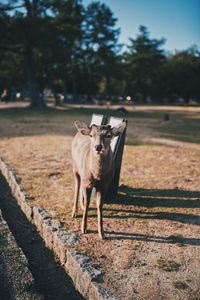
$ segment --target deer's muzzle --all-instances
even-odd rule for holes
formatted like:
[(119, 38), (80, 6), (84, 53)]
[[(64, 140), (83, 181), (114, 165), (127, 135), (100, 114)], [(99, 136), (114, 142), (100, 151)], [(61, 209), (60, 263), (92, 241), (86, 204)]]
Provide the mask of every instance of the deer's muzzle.
[(99, 152), (102, 150), (102, 145), (100, 143), (99, 145), (95, 145), (95, 149), (98, 153)]

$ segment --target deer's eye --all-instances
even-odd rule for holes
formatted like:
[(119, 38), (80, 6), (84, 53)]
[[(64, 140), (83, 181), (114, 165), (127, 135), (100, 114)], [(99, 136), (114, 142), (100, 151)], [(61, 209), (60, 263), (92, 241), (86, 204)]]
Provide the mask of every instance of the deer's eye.
[(91, 137), (92, 137), (92, 134), (88, 135)]

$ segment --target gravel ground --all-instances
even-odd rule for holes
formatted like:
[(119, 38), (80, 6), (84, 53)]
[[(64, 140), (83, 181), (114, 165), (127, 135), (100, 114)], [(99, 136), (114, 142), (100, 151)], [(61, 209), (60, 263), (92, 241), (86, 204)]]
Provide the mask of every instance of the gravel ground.
[(18, 246), (7, 224), (2, 215), (1, 210), (0, 211), (0, 283), (0, 290), (1, 300), (13, 300), (17, 299), (24, 300), (43, 300), (43, 297), (37, 293), (33, 277), (28, 267), (28, 262), (22, 250)]

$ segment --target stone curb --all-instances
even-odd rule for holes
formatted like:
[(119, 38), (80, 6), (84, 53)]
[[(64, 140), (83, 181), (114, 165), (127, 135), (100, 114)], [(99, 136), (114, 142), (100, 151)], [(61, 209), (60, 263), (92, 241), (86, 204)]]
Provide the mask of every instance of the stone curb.
[(20, 179), (12, 167), (10, 167), (0, 156), (0, 169), (3, 175), (6, 179), (11, 189), (13, 195), (24, 213), (29, 220), (35, 224), (41, 236), (44, 240), (48, 248), (54, 252), (59, 259), (61, 264), (72, 279), (76, 288), (86, 299), (93, 300), (118, 300), (118, 297), (103, 287), (101, 283), (103, 279), (103, 273), (100, 267), (94, 267), (90, 257), (72, 248), (75, 245), (79, 242), (79, 236), (70, 231), (63, 229), (61, 224), (58, 220), (52, 219), (48, 213), (43, 208), (30, 205), (28, 202), (31, 197), (25, 193), (25, 192), (20, 186)]

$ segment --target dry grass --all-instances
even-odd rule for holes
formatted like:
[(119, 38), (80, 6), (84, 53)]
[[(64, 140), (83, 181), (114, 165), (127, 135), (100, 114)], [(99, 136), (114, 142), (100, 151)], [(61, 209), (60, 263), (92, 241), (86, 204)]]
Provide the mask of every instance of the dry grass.
[[(162, 299), (190, 299), (198, 293), (200, 273), (199, 248), (200, 244), (199, 233), (200, 219), (199, 215), (200, 181), (200, 128), (199, 124), (200, 110), (183, 108), (172, 110), (170, 106), (164, 109), (153, 108), (139, 108), (124, 115), (129, 121), (128, 129), (127, 144), (125, 148), (118, 199), (104, 206), (104, 226), (108, 239), (102, 242), (98, 240), (95, 204), (93, 200), (88, 220), (89, 234), (81, 236), (80, 248), (90, 253), (95, 261), (99, 261), (105, 268), (105, 284), (118, 293), (121, 299)], [(22, 179), (21, 184), (33, 198), (30, 202), (44, 207), (63, 222), (66, 227), (80, 233), (80, 217), (75, 221), (70, 218), (73, 193), (73, 180), (71, 172), (71, 160), (70, 149), (72, 137), (75, 132), (73, 120), (77, 119), (89, 121), (93, 108), (81, 108), (77, 109), (69, 107), (58, 109), (50, 109), (38, 112), (20, 108), (0, 109), (0, 151), (8, 162), (13, 166)], [(116, 111), (95, 108), (94, 112), (116, 115)], [(175, 271), (166, 272), (166, 268), (171, 266), (170, 262), (180, 267)], [(165, 111), (170, 111), (171, 118), (169, 122), (163, 121)]]

